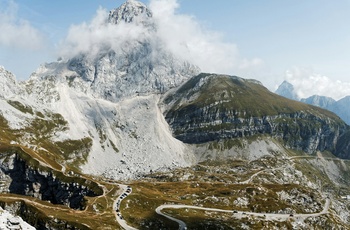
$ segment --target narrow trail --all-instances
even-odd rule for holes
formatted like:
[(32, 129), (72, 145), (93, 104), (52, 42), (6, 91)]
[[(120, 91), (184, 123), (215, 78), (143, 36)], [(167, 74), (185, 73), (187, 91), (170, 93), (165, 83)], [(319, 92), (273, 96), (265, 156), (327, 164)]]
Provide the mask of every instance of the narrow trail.
[(258, 176), (260, 174), (266, 172), (264, 173), (271, 171), (280, 170), (286, 167), (282, 166), (281, 167), (268, 169), (265, 169), (257, 172), (252, 175), (251, 176), (250, 178), (245, 181), (240, 182), (240, 184), (247, 184), (252, 182), (250, 181), (252, 181), (254, 177)]
[(307, 159), (311, 159), (324, 160), (341, 161), (342, 162), (350, 162), (350, 160), (346, 159), (343, 159), (331, 157), (324, 157), (320, 155), (316, 156), (297, 156), (286, 158), (289, 160)]

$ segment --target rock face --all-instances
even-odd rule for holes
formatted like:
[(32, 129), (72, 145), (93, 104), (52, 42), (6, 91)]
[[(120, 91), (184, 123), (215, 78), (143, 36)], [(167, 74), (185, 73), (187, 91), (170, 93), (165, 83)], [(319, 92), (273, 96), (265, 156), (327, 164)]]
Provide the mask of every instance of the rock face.
[[(27, 165), (27, 162), (21, 159), (17, 154), (11, 153), (2, 153), (2, 163), (0, 166), (0, 173), (3, 180), (7, 181), (7, 186), (0, 188), (4, 192), (8, 192), (16, 194), (31, 196), (43, 200), (47, 200), (54, 204), (63, 204), (75, 209), (84, 209), (84, 196), (94, 196), (101, 195), (94, 192), (86, 186), (74, 181), (74, 179), (70, 182), (65, 182), (53, 174), (49, 172), (42, 171), (34, 168)], [(4, 159), (5, 155), (7, 159)]]
[(5, 69), (4, 67), (0, 66), (0, 98), (8, 98), (18, 93), (19, 91), (19, 89), (18, 84), (14, 75), (10, 72), (6, 70)]
[(249, 80), (245, 80), (239, 77), (208, 74), (200, 74), (186, 83), (176, 91), (168, 94), (164, 99), (166, 119), (172, 128), (175, 136), (183, 142), (193, 144), (224, 140), (239, 137), (247, 137), (258, 134), (267, 134), (283, 140), (286, 145), (292, 148), (302, 150), (310, 153), (328, 150), (349, 159), (350, 155), (344, 154), (348, 147), (341, 147), (342, 139), (346, 137), (349, 127), (336, 116), (322, 109), (286, 99), (270, 92), (259, 83)]
[[(160, 47), (156, 48), (152, 47), (151, 43), (145, 37), (145, 41), (139, 41), (131, 42), (125, 46), (125, 49), (116, 52), (111, 50), (107, 53), (100, 56), (92, 61), (83, 56), (71, 59), (68, 63), (68, 69), (78, 74), (70, 78), (70, 86), (78, 88), (82, 86), (85, 92), (91, 92), (92, 95), (111, 101), (116, 102), (124, 98), (140, 95), (148, 95), (152, 93), (163, 93), (172, 88), (177, 86), (198, 73), (198, 69), (189, 63), (180, 61), (164, 50)], [(154, 52), (158, 52), (157, 56)]]

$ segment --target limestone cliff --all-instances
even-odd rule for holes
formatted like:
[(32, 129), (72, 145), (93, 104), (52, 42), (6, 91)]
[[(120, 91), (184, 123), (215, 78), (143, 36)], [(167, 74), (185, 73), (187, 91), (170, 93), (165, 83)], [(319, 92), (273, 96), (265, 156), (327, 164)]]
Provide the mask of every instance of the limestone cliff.
[(344, 144), (349, 128), (340, 118), (328, 111), (284, 98), (270, 92), (258, 82), (253, 80), (246, 80), (238, 77), (209, 74), (200, 74), (187, 82), (176, 90), (167, 94), (164, 99), (166, 119), (172, 128), (175, 137), (186, 143), (195, 144), (241, 137), (247, 137), (259, 134), (267, 134), (282, 140), (288, 147), (312, 153), (316, 151), (330, 151), (345, 158), (350, 157), (347, 153), (348, 146)]

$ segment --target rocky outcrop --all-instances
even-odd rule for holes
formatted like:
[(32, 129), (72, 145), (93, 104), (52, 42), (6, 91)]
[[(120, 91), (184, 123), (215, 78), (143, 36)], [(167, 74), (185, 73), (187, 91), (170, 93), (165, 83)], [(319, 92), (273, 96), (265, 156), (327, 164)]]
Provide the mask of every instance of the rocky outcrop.
[[(274, 137), (282, 139), (289, 147), (311, 153), (316, 151), (335, 150), (337, 141), (346, 128), (344, 125), (331, 124), (315, 116), (303, 112), (291, 114), (283, 114), (275, 116), (252, 117), (247, 119), (228, 115), (230, 111), (225, 112), (211, 113), (202, 109), (198, 109), (188, 116), (194, 115), (204, 120), (193, 123), (191, 120), (173, 119), (167, 116), (167, 119), (173, 128), (176, 138), (184, 142), (193, 144), (242, 137), (247, 137), (259, 134), (268, 134)], [(189, 123), (193, 125), (188, 126)]]
[(22, 218), (18, 216), (13, 215), (9, 212), (5, 210), (3, 210), (0, 206), (0, 229), (4, 229), (19, 230), (23, 229), (30, 230), (34, 230), (36, 229), (28, 224), (29, 223), (24, 222)]
[(103, 191), (96, 186), (98, 185), (90, 184), (96, 188), (92, 189), (86, 185), (87, 181), (76, 178), (65, 177), (64, 175), (58, 172), (54, 173), (49, 171), (44, 171), (28, 165), (28, 162), (20, 158), (19, 154), (14, 153), (11, 151), (6, 153), (2, 153), (0, 168), (0, 175), (6, 183), (1, 186), (2, 192), (6, 192), (34, 197), (43, 200), (49, 201), (54, 204), (63, 204), (75, 209), (84, 209), (84, 196), (94, 196), (101, 195)]
[(141, 41), (128, 41), (122, 50), (117, 51), (110, 50), (106, 53), (99, 56), (93, 60), (88, 59), (84, 55), (71, 59), (67, 64), (70, 70), (76, 72), (78, 77), (70, 78), (70, 86), (76, 88), (82, 88), (96, 96), (111, 101), (118, 101), (123, 98), (132, 96), (143, 95), (147, 95), (153, 93), (163, 93), (170, 89), (179, 85), (198, 73), (198, 68), (187, 62), (183, 62), (177, 59), (170, 53), (154, 44), (150, 39), (145, 38)]
[(347, 147), (340, 146), (339, 141), (347, 139), (346, 134), (349, 127), (336, 116), (326, 111), (281, 97), (273, 94), (259, 84), (252, 81), (230, 76), (201, 74), (185, 84), (176, 91), (167, 95), (163, 100), (166, 105), (165, 113), (166, 119), (172, 128), (175, 137), (186, 143), (195, 144), (263, 134), (269, 135), (282, 140), (289, 147), (310, 153), (327, 150), (346, 158), (350, 157), (346, 152)]
[(19, 88), (18, 84), (15, 77), (11, 72), (7, 71), (4, 67), (0, 66), (0, 98), (9, 98), (14, 95), (18, 93), (20, 91)]

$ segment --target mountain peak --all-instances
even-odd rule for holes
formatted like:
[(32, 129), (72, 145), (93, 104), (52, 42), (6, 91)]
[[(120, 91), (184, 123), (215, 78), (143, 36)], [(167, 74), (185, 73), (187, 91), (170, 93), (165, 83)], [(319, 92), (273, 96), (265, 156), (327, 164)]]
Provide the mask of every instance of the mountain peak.
[(129, 23), (134, 22), (138, 23), (140, 22), (143, 24), (148, 21), (148, 19), (152, 17), (152, 12), (141, 2), (134, 0), (127, 0), (126, 2), (119, 7), (111, 11), (109, 15), (108, 22), (114, 24), (118, 24), (121, 22)]
[[(48, 64), (39, 69), (31, 76), (31, 80), (47, 79), (48, 82), (54, 81), (67, 83), (69, 87), (110, 101), (116, 102), (128, 97), (139, 95), (147, 95), (155, 93), (163, 93), (170, 89), (178, 86), (193, 76), (197, 75), (200, 71), (198, 67), (172, 52), (173, 51), (164, 45), (156, 29), (156, 21), (153, 20), (151, 11), (142, 3), (135, 0), (128, 0), (118, 8), (110, 12), (108, 22), (116, 29), (120, 28), (119, 32), (120, 36), (116, 37), (120, 41), (116, 42), (108, 38), (106, 42), (101, 44), (91, 53), (87, 50), (76, 55), (67, 60), (61, 60), (57, 62)], [(45, 95), (42, 101), (53, 101), (48, 97), (53, 95), (51, 91), (46, 89), (46, 86), (38, 81), (42, 88), (29, 86), (39, 95)], [(123, 31), (124, 27), (134, 29), (138, 27), (135, 33), (140, 33), (141, 36), (128, 36), (128, 32), (124, 37)], [(60, 99), (55, 96), (53, 100)], [(42, 92), (46, 90), (47, 94)]]
[(275, 93), (281, 96), (294, 100), (299, 100), (299, 98), (295, 91), (294, 86), (290, 83), (287, 81), (283, 81), (283, 82), (278, 88)]

